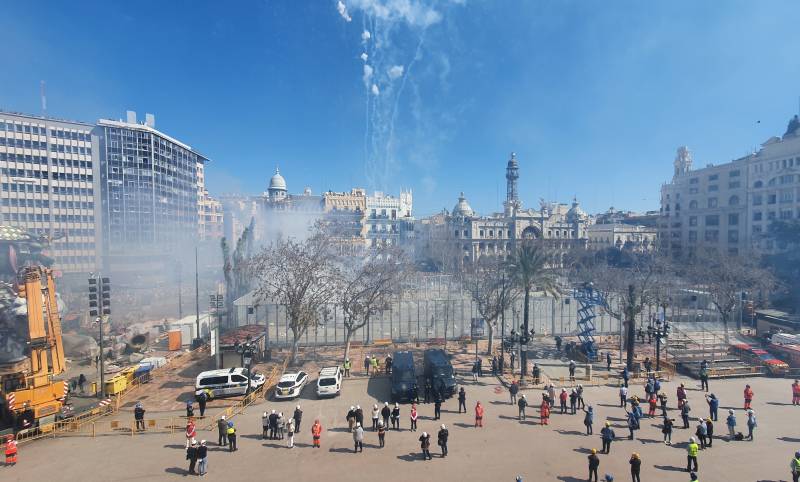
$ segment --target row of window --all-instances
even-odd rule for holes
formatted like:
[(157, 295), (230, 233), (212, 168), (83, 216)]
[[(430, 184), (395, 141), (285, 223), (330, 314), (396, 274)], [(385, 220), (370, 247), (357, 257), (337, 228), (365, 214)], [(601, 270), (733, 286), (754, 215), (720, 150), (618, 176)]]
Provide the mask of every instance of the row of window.
[[(793, 211), (790, 209), (785, 209), (778, 212), (774, 211), (768, 211), (766, 214), (766, 219), (769, 220), (781, 219), (782, 220), (788, 220), (793, 218)], [(763, 212), (759, 211), (755, 211), (753, 214), (753, 221), (762, 221), (764, 218)], [(800, 218), (800, 208), (797, 211), (797, 217)]]
[(794, 158), (790, 158), (779, 160), (770, 161), (754, 165), (753, 168), (753, 172), (758, 173), (763, 173), (766, 167), (768, 171), (791, 168), (796, 166), (800, 167), (800, 157), (796, 157)]
[[(778, 184), (783, 185), (793, 184), (795, 182), (800, 182), (800, 175), (789, 174), (785, 174), (771, 179), (767, 182), (767, 187), (772, 187), (778, 185)], [(757, 189), (764, 187), (764, 182), (760, 180), (755, 181), (753, 187)]]
[[(720, 234), (718, 230), (705, 230), (703, 234), (704, 241), (709, 242), (719, 242), (719, 234)], [(729, 244), (735, 244), (739, 242), (739, 234), (738, 230), (729, 230), (727, 233), (727, 240)], [(696, 242), (698, 239), (698, 231), (688, 231), (688, 238), (689, 242)]]
[(51, 190), (53, 194), (62, 195), (93, 196), (93, 188), (87, 188), (56, 186), (51, 186), (39, 184), (27, 183), (2, 183), (0, 186), (0, 190), (7, 192), (32, 193), (49, 193)]
[[(0, 119), (0, 131), (12, 132), (45, 136), (47, 132), (44, 127), (27, 125), (12, 122), (8, 120), (4, 121)], [(91, 141), (91, 132), (79, 132), (50, 128), (50, 136), (55, 138), (62, 139), (79, 140), (89, 142)]]
[[(49, 208), (51, 204), (51, 201), (44, 199), (18, 198), (3, 198), (1, 202), (2, 206), (18, 207)], [(94, 209), (94, 202), (88, 201), (68, 201), (54, 200), (52, 203), (53, 208), (70, 209), (85, 209), (89, 210)]]
[(93, 182), (93, 174), (83, 174), (68, 172), (52, 172), (27, 169), (11, 169), (0, 169), (3, 174), (13, 178), (44, 179), (62, 180), (69, 181)]
[(76, 223), (80, 222), (87, 223), (94, 223), (94, 215), (50, 215), (49, 213), (39, 214), (17, 213), (7, 213), (3, 215), (5, 221), (18, 222), (39, 222)]
[(95, 243), (79, 242), (67, 242), (59, 240), (59, 241), (53, 243), (52, 245), (55, 250), (84, 250), (91, 251), (95, 250)]
[[(48, 158), (43, 156), (15, 154), (0, 152), (0, 161), (38, 164), (44, 166), (48, 166)], [(78, 160), (58, 158), (59, 159), (54, 158), (50, 160), (53, 166), (72, 167), (78, 167), (91, 169), (93, 164), (92, 164), (91, 160)]]

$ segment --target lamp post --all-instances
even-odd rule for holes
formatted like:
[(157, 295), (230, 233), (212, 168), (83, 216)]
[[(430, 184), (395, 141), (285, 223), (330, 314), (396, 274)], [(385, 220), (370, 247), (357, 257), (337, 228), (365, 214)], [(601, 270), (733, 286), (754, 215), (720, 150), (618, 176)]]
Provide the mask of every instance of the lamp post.
[(666, 301), (661, 304), (663, 321), (660, 319), (656, 318), (655, 325), (653, 328), (653, 334), (656, 339), (656, 371), (660, 371), (660, 347), (663, 339), (668, 337), (670, 330), (669, 324), (666, 319), (666, 309), (668, 304)]

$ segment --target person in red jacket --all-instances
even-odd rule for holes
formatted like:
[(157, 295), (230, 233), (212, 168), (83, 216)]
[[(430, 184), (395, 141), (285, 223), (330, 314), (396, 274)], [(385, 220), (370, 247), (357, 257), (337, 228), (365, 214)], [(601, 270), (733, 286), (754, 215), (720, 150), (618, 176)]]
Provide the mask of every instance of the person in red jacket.
[(322, 427), (319, 420), (317, 419), (312, 426), (313, 447), (320, 448), (320, 442), (322, 430)]
[(543, 394), (543, 399), (540, 408), (540, 420), (542, 425), (549, 425), (550, 407), (547, 396)]
[(483, 427), (482, 420), (483, 420), (484, 412), (484, 408), (479, 401), (478, 401), (475, 408), (475, 427)]
[(751, 408), (751, 404), (753, 397), (754, 393), (752, 389), (748, 383), (744, 391), (744, 409), (746, 410)]
[(796, 379), (792, 385), (792, 404), (795, 405), (800, 405), (800, 380)]
[(18, 452), (16, 439), (14, 439), (14, 435), (8, 435), (6, 439), (5, 450), (5, 462), (6, 466), (13, 465), (17, 463), (17, 456)]

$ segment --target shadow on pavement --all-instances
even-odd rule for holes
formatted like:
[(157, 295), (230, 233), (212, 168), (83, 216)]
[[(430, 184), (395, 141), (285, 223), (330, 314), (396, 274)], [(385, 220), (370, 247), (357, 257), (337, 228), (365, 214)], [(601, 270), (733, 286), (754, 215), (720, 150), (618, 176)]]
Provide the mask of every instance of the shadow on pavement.
[(785, 437), (778, 437), (777, 440), (780, 440), (785, 442), (796, 443), (800, 443), (800, 438), (796, 438), (784, 436)]
[(167, 444), (162, 447), (166, 448), (179, 449), (183, 449), (185, 450), (186, 448), (184, 444)]
[(353, 453), (353, 448), (348, 448), (340, 447), (338, 448), (331, 448), (330, 447), (329, 452), (338, 453)]
[(400, 455), (396, 457), (399, 459), (408, 462), (420, 461), (424, 459), (421, 458), (421, 454), (417, 453), (408, 453), (410, 454)]
[(390, 401), (391, 393), (391, 380), (387, 377), (372, 377), (368, 379), (367, 388), (367, 394), (376, 400), (383, 401)]
[(591, 449), (583, 448), (577, 448), (572, 450), (575, 452), (585, 454), (589, 454), (591, 453)]
[(474, 428), (474, 424), (471, 424), (459, 422), (460, 423), (454, 423), (453, 425), (457, 427), (464, 428)]
[(685, 467), (672, 466), (662, 465), (654, 465), (654, 468), (661, 470), (667, 471), (678, 472), (686, 472), (686, 471)]
[(584, 432), (572, 430), (566, 430), (560, 429), (555, 431), (558, 433), (564, 435), (584, 435)]
[(508, 402), (504, 401), (495, 400), (488, 402), (493, 405), (513, 405)]
[(173, 474), (184, 475), (184, 476), (188, 475), (188, 470), (181, 468), (175, 467), (165, 468), (165, 472)]
[(766, 402), (767, 405), (780, 406), (791, 406), (794, 404), (790, 403), (772, 402)]
[(586, 479), (569, 476), (559, 476), (558, 475), (557, 480), (564, 482), (584, 482), (585, 480)]

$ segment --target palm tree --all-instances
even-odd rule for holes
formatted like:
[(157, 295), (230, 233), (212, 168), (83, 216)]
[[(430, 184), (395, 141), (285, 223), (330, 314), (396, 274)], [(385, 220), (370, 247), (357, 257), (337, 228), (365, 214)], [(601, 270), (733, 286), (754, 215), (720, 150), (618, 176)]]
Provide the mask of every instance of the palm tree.
[[(548, 266), (548, 254), (540, 247), (530, 242), (526, 242), (520, 245), (516, 251), (510, 255), (507, 261), (509, 273), (512, 283), (516, 284), (524, 293), (524, 328), (522, 336), (525, 341), (529, 336), (529, 307), (530, 293), (535, 289), (541, 290), (546, 294), (551, 294), (556, 297), (558, 296), (558, 282)], [(527, 350), (521, 352), (520, 363), (522, 376), (527, 375)]]

